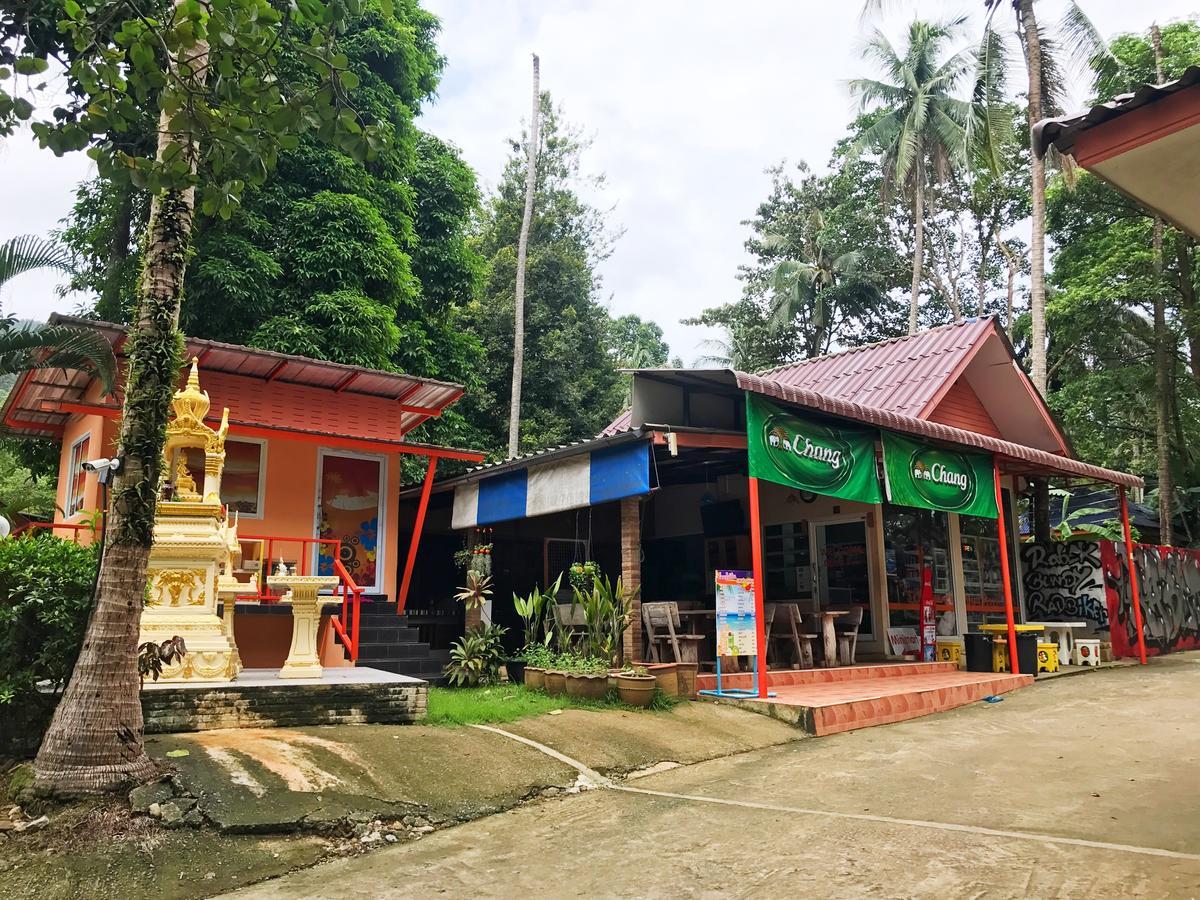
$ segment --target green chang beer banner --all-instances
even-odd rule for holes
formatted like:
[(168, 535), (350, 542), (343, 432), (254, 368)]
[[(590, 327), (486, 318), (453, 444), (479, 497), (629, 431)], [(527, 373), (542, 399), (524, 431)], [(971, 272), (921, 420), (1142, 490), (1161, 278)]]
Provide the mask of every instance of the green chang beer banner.
[(889, 500), (895, 504), (997, 519), (998, 512), (995, 499), (992, 462), (988, 456), (937, 447), (885, 431), (882, 433), (884, 452), (884, 466)]
[(807, 420), (752, 394), (747, 394), (747, 419), (749, 474), (782, 485), (819, 494), (872, 504), (882, 503), (882, 495), (875, 459), (876, 432), (872, 430), (831, 426)]

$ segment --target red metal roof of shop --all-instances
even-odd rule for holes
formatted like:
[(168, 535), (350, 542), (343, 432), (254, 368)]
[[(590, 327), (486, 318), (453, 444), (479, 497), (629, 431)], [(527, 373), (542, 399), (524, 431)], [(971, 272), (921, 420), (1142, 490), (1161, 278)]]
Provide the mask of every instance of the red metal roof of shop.
[[(463, 392), (461, 385), (190, 337), (185, 338), (186, 359), (199, 358), (202, 380), (213, 395), (214, 407), (231, 406), (231, 418), (248, 425), (274, 425), (300, 432), (395, 441), (460, 398)], [(84, 404), (92, 377), (86, 372), (53, 369), (25, 371), (14, 386), (0, 412), (0, 418), (9, 431), (31, 435), (56, 434), (77, 409), (65, 410), (60, 407)], [(55, 314), (50, 322), (94, 329), (107, 337), (122, 363), (126, 331), (123, 326)], [(276, 386), (276, 391), (245, 391), (241, 383), (227, 382), (230, 376), (240, 376)], [(120, 409), (120, 398), (109, 398), (94, 404), (100, 414)]]
[(996, 329), (994, 318), (985, 317), (937, 327), (909, 336), (895, 338), (779, 367), (759, 373), (762, 378), (834, 398), (848, 400), (867, 407), (914, 416), (926, 416), (948, 381), (964, 367), (975, 348)]
[(1073, 478), (1091, 479), (1129, 487), (1143, 487), (1143, 480), (1137, 476), (1089, 464), (1061, 455), (904, 414), (872, 407), (783, 383), (761, 376), (738, 372), (729, 372), (738, 390), (752, 391), (842, 418), (965, 447), (971, 447), (998, 455), (1005, 471), (1020, 474), (1050, 474)]

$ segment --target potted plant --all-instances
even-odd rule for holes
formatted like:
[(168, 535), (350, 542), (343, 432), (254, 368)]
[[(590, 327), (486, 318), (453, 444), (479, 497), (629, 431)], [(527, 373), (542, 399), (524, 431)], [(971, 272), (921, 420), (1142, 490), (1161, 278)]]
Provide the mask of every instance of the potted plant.
[[(537, 650), (547, 650), (554, 636), (553, 625), (547, 620), (561, 581), (561, 574), (549, 591), (543, 592), (536, 587), (526, 598), (513, 593), (514, 608), (523, 623), (524, 641), (522, 653), (505, 661), (511, 682), (522, 683), (525, 670), (529, 669), (531, 654), (543, 659)], [(545, 683), (543, 678), (535, 676), (539, 688)]]
[(647, 674), (656, 679), (658, 687), (668, 696), (673, 697), (679, 696), (681, 692), (679, 670), (679, 664), (672, 662), (656, 662), (640, 661), (632, 664), (645, 670)]
[(628, 666), (616, 675), (617, 688), (619, 697), (622, 702), (630, 706), (646, 708), (651, 704), (657, 684), (655, 677), (649, 674), (643, 666)]
[(608, 689), (608, 661), (602, 658), (592, 657), (576, 657), (567, 671), (565, 681), (566, 694), (572, 697), (599, 700), (603, 699)]
[(553, 663), (554, 656), (547, 646), (536, 646), (525, 651), (524, 683), (527, 688), (538, 690), (544, 690), (546, 669)]
[(575, 663), (575, 653), (563, 653), (555, 657), (547, 667), (544, 676), (544, 687), (547, 694), (551, 696), (559, 696), (564, 694), (566, 690), (566, 673)]

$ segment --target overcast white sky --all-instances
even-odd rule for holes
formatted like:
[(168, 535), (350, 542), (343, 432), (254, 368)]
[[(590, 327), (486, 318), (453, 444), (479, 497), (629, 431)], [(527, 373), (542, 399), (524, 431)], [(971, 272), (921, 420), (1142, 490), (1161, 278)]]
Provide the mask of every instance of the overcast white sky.
[[(530, 52), (540, 54), (543, 88), (551, 91), (569, 118), (595, 136), (586, 166), (607, 176), (606, 192), (596, 199), (626, 231), (603, 270), (605, 297), (615, 315), (632, 312), (661, 324), (674, 353), (692, 361), (705, 330), (679, 325), (680, 319), (739, 296), (736, 267), (745, 260), (743, 225), (769, 188), (764, 168), (782, 159), (805, 160), (820, 170), (854, 112), (845, 81), (870, 72), (857, 56), (862, 37), (859, 0), (829, 3), (747, 0), (735, 5), (709, 0), (425, 0), (444, 22), (440, 46), (449, 63), (437, 99), (422, 115), (421, 126), (458, 145), (487, 190), (495, 185), (507, 154), (505, 139), (518, 134), (529, 107)], [(70, 209), (74, 185), (91, 171), (90, 161), (81, 153), (57, 160), (23, 132), (0, 144), (0, 240), (22, 233), (47, 234)], [(1153, 5), (1117, 0), (1082, 0), (1082, 4), (1105, 37), (1196, 14), (1195, 0), (1158, 0)], [(53, 310), (71, 310), (80, 298), (57, 298), (55, 275), (31, 273), (11, 282), (0, 302), (21, 316), (43, 319)], [(882, 26), (897, 42), (913, 14), (931, 17), (978, 12), (981, 0), (926, 3), (894, 3)], [(1062, 8), (1059, 0), (1039, 3), (1043, 19), (1056, 20)], [(1077, 104), (1087, 98), (1083, 85), (1075, 93)]]

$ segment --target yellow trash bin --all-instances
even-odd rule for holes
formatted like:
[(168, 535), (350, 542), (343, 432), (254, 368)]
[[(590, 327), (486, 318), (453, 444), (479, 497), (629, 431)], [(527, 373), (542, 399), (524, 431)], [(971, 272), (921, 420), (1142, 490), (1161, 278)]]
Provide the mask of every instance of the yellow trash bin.
[(1038, 672), (1057, 672), (1059, 669), (1058, 644), (1054, 642), (1045, 643), (1039, 642), (1037, 655), (1038, 659)]

